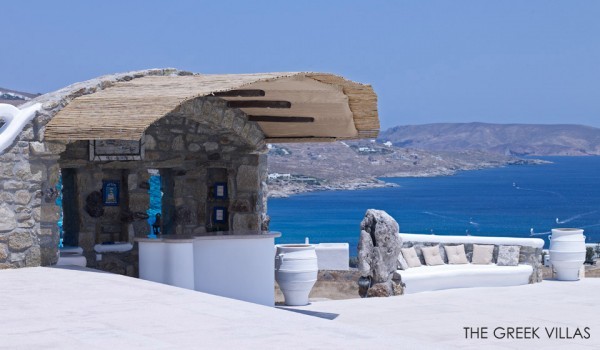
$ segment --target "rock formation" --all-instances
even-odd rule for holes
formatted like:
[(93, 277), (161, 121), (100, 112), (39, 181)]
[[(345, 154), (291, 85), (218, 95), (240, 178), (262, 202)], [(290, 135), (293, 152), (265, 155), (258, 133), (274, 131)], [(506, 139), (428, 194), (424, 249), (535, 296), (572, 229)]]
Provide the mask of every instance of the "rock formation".
[(360, 238), (358, 244), (358, 268), (361, 276), (358, 282), (359, 286), (359, 293), (361, 297), (381, 297), (386, 296), (399, 295), (403, 293), (403, 285), (395, 273), (398, 263), (398, 257), (402, 243), (399, 234), (399, 224), (388, 214), (383, 210), (368, 209), (361, 224), (361, 229)]

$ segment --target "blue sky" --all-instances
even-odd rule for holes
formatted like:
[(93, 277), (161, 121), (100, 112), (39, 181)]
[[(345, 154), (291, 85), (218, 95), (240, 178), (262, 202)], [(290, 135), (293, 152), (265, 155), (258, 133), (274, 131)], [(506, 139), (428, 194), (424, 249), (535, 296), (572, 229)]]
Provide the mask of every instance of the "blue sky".
[(48, 92), (75, 82), (110, 73), (148, 68), (171, 67), (203, 73), (234, 73), (280, 71), (319, 71), (335, 73), (356, 81), (372, 84), (379, 97), (379, 107), (382, 129), (397, 125), (444, 122), (542, 123), (547, 124), (570, 123), (600, 126), (600, 1), (423, 1), (125, 1), (63, 1), (0, 0), (2, 31), (0, 58), (0, 86), (28, 92)]

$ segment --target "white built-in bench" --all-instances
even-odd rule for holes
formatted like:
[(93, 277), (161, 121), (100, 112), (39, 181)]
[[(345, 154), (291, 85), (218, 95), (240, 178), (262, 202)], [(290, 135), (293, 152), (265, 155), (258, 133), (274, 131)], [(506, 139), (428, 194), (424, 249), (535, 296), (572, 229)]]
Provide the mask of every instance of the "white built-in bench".
[(77, 266), (86, 267), (87, 263), (86, 257), (83, 254), (83, 248), (79, 247), (66, 246), (59, 248), (59, 257), (58, 261), (56, 265), (59, 266)]
[[(423, 266), (396, 270), (404, 287), (404, 293), (413, 293), (454, 288), (510, 286), (541, 282), (541, 253), (544, 243), (542, 239), (532, 238), (488, 237), (466, 236), (448, 236), (413, 234), (401, 233), (402, 247), (407, 248), (414, 247)], [(497, 266), (496, 262), (500, 246), (519, 246), (518, 266)], [(473, 264), (471, 260), (473, 252), (473, 244), (482, 245), (495, 245), (491, 264)], [(455, 246), (463, 244), (468, 263), (464, 264), (449, 264), (444, 246)], [(440, 254), (443, 260), (444, 265), (427, 266), (421, 248), (434, 246), (439, 245)]]

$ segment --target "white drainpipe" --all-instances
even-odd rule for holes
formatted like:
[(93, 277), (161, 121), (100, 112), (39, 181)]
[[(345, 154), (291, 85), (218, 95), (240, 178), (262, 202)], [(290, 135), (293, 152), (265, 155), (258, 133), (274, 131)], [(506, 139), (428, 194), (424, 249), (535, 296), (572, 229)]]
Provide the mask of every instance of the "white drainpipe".
[(0, 153), (2, 153), (6, 148), (10, 146), (23, 129), (25, 125), (31, 121), (42, 106), (39, 102), (23, 109), (22, 110), (9, 104), (0, 104), (0, 119), (4, 120), (4, 124), (0, 129)]

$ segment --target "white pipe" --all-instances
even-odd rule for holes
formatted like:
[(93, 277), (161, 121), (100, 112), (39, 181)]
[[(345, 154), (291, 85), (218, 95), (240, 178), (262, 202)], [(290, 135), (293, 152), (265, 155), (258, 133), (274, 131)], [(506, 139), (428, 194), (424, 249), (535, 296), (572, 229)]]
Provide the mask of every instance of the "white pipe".
[(10, 146), (22, 130), (26, 124), (30, 122), (41, 108), (42, 106), (39, 102), (22, 110), (14, 106), (7, 104), (0, 104), (0, 118), (4, 121), (4, 125), (0, 129), (0, 153), (2, 153), (6, 148)]

